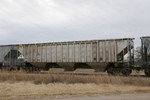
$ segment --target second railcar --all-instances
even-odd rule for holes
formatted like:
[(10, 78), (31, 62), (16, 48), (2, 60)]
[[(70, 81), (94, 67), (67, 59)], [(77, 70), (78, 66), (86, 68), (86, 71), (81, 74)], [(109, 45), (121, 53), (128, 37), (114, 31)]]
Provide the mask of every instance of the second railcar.
[(142, 60), (142, 66), (144, 70), (145, 74), (145, 75), (150, 76), (150, 37), (148, 36), (146, 37), (141, 37), (141, 46)]

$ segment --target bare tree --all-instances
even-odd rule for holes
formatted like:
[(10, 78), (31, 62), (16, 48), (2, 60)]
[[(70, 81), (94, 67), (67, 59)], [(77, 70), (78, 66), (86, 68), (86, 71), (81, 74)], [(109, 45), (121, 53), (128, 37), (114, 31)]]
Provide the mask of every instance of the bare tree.
[(141, 49), (141, 47), (136, 47), (135, 52), (134, 50), (135, 54), (134, 52), (135, 60), (137, 62), (141, 62), (142, 58)]
[(137, 72), (140, 71), (142, 64), (142, 58), (141, 47), (136, 47), (136, 49), (134, 51), (134, 56), (135, 68)]

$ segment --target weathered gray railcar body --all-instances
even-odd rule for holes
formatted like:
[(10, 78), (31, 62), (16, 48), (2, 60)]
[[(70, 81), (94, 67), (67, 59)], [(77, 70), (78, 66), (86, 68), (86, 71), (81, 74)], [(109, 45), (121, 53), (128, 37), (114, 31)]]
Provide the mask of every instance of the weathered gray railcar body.
[[(9, 64), (10, 63), (6, 64), (4, 59), (6, 55), (13, 50), (14, 50), (18, 51), (17, 58), (18, 59), (23, 59), (24, 62), (30, 66), (34, 66), (40, 68), (44, 68), (48, 69), (54, 67), (61, 67), (66, 69), (67, 70), (73, 70), (77, 68), (93, 68), (97, 70), (98, 71), (105, 71), (109, 65), (116, 66), (115, 64), (120, 64), (118, 63), (124, 64), (125, 60), (125, 55), (128, 55), (128, 66), (130, 66), (132, 59), (132, 51), (134, 43), (133, 42), (133, 38), (126, 38), (122, 39), (118, 39), (98, 40), (94, 40), (80, 41), (60, 42), (44, 43), (28, 44), (12, 45), (4, 46), (0, 46), (0, 53), (1, 51), (0, 58), (0, 62), (4, 64), (9, 65)], [(10, 60), (15, 58), (16, 59), (15, 57), (11, 58), (13, 57), (8, 56)]]
[(146, 37), (141, 37), (141, 42), (142, 56), (142, 65), (145, 70), (145, 74), (148, 75), (150, 75), (150, 37), (148, 36)]

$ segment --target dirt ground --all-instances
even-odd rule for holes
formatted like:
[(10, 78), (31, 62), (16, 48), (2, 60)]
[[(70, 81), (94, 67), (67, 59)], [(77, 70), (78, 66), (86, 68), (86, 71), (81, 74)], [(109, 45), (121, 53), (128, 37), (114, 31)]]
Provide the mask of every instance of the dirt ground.
[(63, 99), (60, 100), (150, 100), (150, 94), (123, 94), (119, 95), (115, 95), (107, 96), (91, 97), (87, 97), (75, 98), (71, 98), (65, 99), (67, 98)]
[[(150, 93), (134, 93), (132, 94), (119, 94), (113, 95), (115, 94), (111, 95), (107, 95), (95, 96), (88, 96), (74, 97), (75, 96), (71, 97), (70, 96), (68, 97), (62, 97), (64, 98), (60, 97), (62, 98), (57, 97), (53, 98), (49, 97), (51, 98), (40, 98), (36, 99), (38, 98), (34, 99), (36, 98), (29, 99), (27, 96), (27, 98), (19, 99), (21, 98), (17, 99), (17, 98), (13, 100), (150, 100)], [(12, 100), (12, 98), (10, 99), (5, 99), (8, 100)], [(1, 100), (6, 100), (4, 99), (0, 99)]]
[(107, 95), (103, 96), (105, 95), (101, 96), (91, 96), (77, 97), (65, 98), (57, 99), (59, 98), (47, 99), (37, 99), (40, 100), (150, 100), (150, 93), (139, 93), (141, 94), (137, 93), (133, 93), (135, 94), (127, 94), (113, 95)]
[[(30, 82), (23, 82), (15, 83), (4, 82), (0, 83), (0, 100), (52, 100), (56, 99), (61, 100), (99, 100), (112, 100), (111, 98), (115, 98), (113, 100), (120, 100), (119, 98), (123, 98), (121, 100), (134, 100), (134, 97), (135, 98), (139, 98), (137, 99), (141, 100), (143, 99), (138, 99), (142, 97), (144, 98), (148, 98), (144, 100), (150, 100), (150, 93), (150, 87), (136, 86), (120, 85), (102, 84), (90, 84), (92, 83), (84, 84), (65, 84), (59, 83), (43, 84), (36, 85)], [(142, 96), (139, 96), (139, 94), (133, 94), (134, 93), (149, 93), (149, 94), (140, 94)], [(119, 95), (122, 94), (127, 94), (125, 93), (131, 94), (133, 95)], [(74, 98), (77, 97), (79, 98)], [(133, 99), (131, 99), (132, 97)], [(96, 97), (97, 96), (99, 97)], [(140, 97), (137, 97), (138, 96)], [(60, 99), (61, 98), (63, 99)]]

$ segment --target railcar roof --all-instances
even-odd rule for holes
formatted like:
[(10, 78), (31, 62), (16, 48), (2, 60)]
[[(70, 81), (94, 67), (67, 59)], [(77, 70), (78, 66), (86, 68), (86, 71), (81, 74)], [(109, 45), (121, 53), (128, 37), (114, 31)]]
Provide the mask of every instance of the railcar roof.
[(150, 36), (144, 36), (139, 38), (142, 38), (140, 39), (145, 38), (150, 38)]
[(64, 44), (71, 43), (80, 43), (91, 42), (104, 41), (113, 41), (126, 40), (132, 40), (135, 38), (119, 38), (117, 39), (100, 39), (90, 40), (86, 40), (72, 41), (64, 41), (60, 42), (62, 41), (58, 42), (52, 42), (38, 43), (31, 43), (17, 44), (12, 44), (4, 45), (0, 45), (1, 47), (4, 46), (13, 46), (26, 45), (35, 45), (46, 44), (50, 43), (51, 44), (62, 44), (66, 43)]

